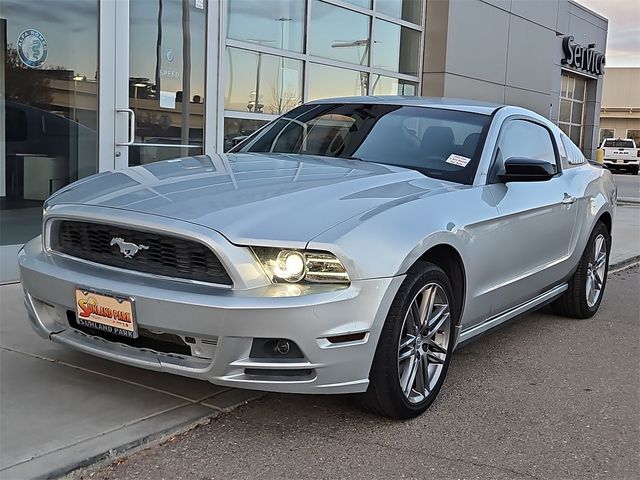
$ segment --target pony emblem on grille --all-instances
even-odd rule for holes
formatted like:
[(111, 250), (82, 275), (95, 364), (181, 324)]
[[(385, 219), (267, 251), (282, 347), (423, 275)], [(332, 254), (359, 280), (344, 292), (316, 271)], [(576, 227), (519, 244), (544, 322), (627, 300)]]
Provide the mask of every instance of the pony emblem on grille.
[(132, 258), (141, 250), (147, 250), (150, 248), (148, 246), (141, 244), (138, 245), (134, 243), (125, 241), (122, 237), (115, 237), (111, 239), (110, 246), (118, 245), (120, 251), (124, 256), (126, 258)]

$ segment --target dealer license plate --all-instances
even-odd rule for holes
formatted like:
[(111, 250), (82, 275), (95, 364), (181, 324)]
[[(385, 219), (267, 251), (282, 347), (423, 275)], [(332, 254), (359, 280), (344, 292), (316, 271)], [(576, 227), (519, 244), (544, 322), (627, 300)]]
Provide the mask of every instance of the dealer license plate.
[(133, 298), (109, 294), (101, 293), (91, 290), (80, 288), (76, 288), (75, 296), (76, 300), (77, 323), (81, 326), (83, 326), (104, 332), (131, 338), (138, 338), (137, 327), (134, 315)]

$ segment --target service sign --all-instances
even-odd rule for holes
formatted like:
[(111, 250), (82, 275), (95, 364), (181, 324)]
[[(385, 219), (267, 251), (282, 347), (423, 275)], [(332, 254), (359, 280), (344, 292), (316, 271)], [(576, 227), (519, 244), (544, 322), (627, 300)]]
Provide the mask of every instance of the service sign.
[(606, 58), (604, 54), (595, 50), (595, 44), (589, 44), (587, 47), (574, 43), (574, 36), (564, 36), (562, 45), (565, 58), (561, 60), (563, 65), (582, 70), (588, 73), (599, 76), (604, 74), (604, 67), (606, 62)]
[(133, 313), (133, 301), (129, 298), (121, 297), (103, 294), (80, 288), (76, 288), (76, 301), (77, 321), (79, 325), (102, 331), (108, 333), (119, 335), (131, 338), (137, 338), (137, 330)]

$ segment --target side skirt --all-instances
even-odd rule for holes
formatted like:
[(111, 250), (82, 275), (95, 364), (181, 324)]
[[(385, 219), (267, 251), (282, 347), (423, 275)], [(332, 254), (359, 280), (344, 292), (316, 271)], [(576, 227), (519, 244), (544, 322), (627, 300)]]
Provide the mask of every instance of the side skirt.
[(568, 289), (568, 283), (563, 283), (525, 302), (506, 311), (491, 317), (482, 323), (466, 329), (461, 332), (457, 340), (456, 347), (461, 344), (510, 320), (549, 303)]

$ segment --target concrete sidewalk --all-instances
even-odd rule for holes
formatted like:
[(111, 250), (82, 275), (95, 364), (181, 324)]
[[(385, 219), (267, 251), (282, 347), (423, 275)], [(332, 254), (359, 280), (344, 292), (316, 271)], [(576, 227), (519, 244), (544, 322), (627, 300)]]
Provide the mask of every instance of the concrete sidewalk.
[(0, 477), (4, 480), (56, 477), (84, 465), (190, 427), (199, 421), (235, 407), (262, 394), (257, 392), (218, 387), (206, 382), (124, 366), (67, 349), (38, 337), (27, 322), (20, 284), (0, 286)]
[(612, 237), (612, 250), (610, 256), (610, 266), (614, 267), (640, 260), (640, 205), (618, 205), (616, 211), (616, 215), (613, 228)]
[[(0, 479), (48, 478), (58, 476), (77, 468), (137, 446), (163, 438), (261, 395), (257, 392), (221, 388), (205, 382), (128, 367), (73, 351), (39, 338), (27, 323), (20, 284), (0, 286)], [(640, 206), (618, 206), (614, 227), (611, 266), (622, 265), (640, 257)]]

